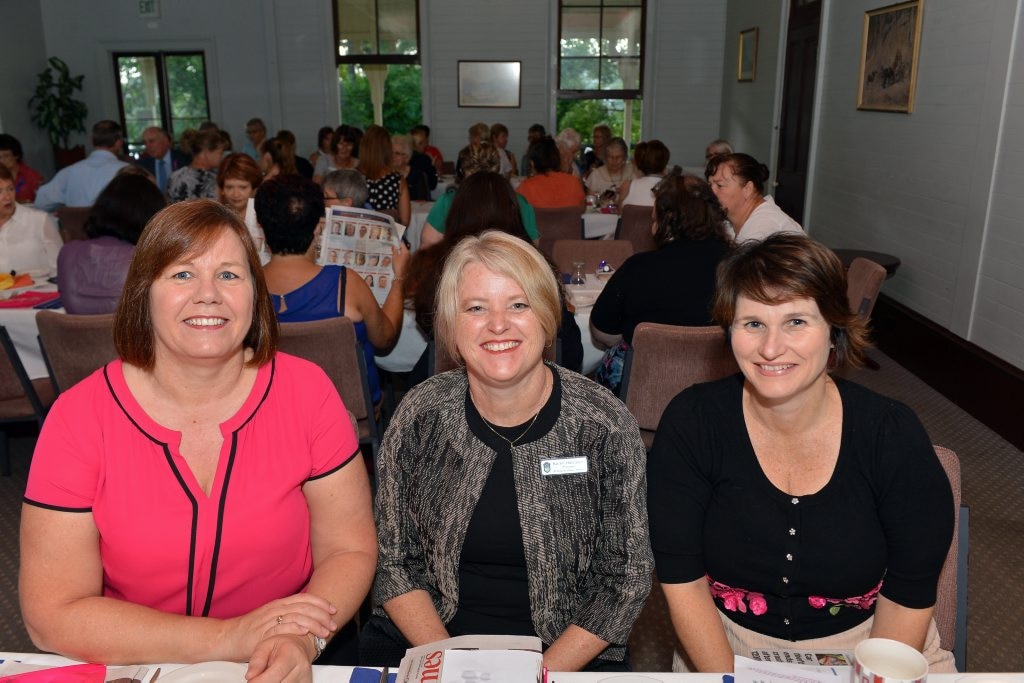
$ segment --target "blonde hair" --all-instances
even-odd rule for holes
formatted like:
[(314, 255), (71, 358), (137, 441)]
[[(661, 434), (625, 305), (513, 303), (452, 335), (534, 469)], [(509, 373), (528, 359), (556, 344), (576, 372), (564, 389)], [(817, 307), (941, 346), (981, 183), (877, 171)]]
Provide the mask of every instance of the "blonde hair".
[(561, 307), (557, 282), (551, 266), (537, 249), (520, 238), (501, 231), (489, 230), (478, 236), (465, 237), (453, 249), (446, 260), (437, 289), (435, 304), (434, 329), (436, 339), (450, 356), (461, 361), (455, 336), (456, 319), (461, 305), (458, 294), (459, 286), (466, 267), (475, 263), (514, 281), (520, 286), (544, 333), (546, 345), (553, 342), (561, 321)]

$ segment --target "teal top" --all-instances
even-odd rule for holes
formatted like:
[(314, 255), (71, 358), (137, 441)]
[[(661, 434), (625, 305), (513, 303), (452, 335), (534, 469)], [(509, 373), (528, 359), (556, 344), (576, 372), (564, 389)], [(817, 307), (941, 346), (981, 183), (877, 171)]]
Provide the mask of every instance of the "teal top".
[[(455, 193), (450, 191), (442, 195), (435, 203), (428, 214), (427, 223), (439, 232), (444, 234), (446, 221)], [(524, 227), (531, 240), (537, 241), (539, 237), (534, 209), (525, 198), (517, 194)]]

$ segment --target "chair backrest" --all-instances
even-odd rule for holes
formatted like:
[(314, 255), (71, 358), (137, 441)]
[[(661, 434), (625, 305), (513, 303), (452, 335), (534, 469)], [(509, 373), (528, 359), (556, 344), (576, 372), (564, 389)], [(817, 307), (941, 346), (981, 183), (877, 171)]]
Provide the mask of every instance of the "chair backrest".
[(595, 273), (600, 261), (605, 260), (615, 269), (619, 268), (625, 260), (633, 254), (633, 245), (625, 240), (593, 240), (574, 239), (570, 240), (558, 240), (554, 243), (552, 259), (561, 273), (572, 273), (574, 262), (583, 262), (586, 273)]
[(84, 227), (86, 220), (93, 207), (76, 207), (60, 206), (56, 210), (59, 226), (59, 231), (64, 242), (75, 240), (84, 240), (88, 238), (85, 232)]
[(41, 310), (36, 315), (40, 346), (56, 392), (65, 391), (92, 373), (117, 357), (113, 339), (113, 314), (91, 315), (72, 315), (55, 311)]
[(847, 273), (847, 293), (850, 309), (862, 318), (869, 319), (883, 283), (886, 278), (886, 269), (874, 261), (861, 257), (857, 257), (852, 261)]
[(539, 248), (549, 259), (553, 257), (553, 248), (556, 241), (564, 239), (583, 239), (583, 230), (582, 207), (578, 206), (551, 208), (534, 208), (539, 236)]
[(962, 504), (960, 463), (955, 453), (950, 449), (936, 445), (935, 452), (949, 479), (953, 495), (955, 518), (953, 539), (942, 568), (939, 578), (934, 616), (942, 648), (953, 652), (958, 671), (966, 671), (967, 569), (969, 546), (969, 509)]
[(676, 326), (653, 323), (641, 323), (635, 329), (631, 348), (627, 351), (620, 393), (627, 407), (637, 420), (646, 446), (649, 448), (661, 417), (668, 404), (679, 392), (695, 383), (711, 381), (738, 372), (738, 366), (721, 328), (717, 326), (697, 327)]
[(648, 206), (627, 205), (621, 209), (619, 226), (615, 239), (630, 241), (633, 245), (634, 253), (653, 250), (657, 248), (652, 232), (653, 220), (652, 216), (653, 208)]
[(379, 439), (379, 427), (376, 421), (367, 377), (364, 352), (361, 344), (357, 339), (352, 321), (344, 316), (314, 321), (280, 324), (279, 350), (306, 359), (321, 367), (334, 384), (347, 409), (357, 419), (360, 442), (371, 444), (375, 454)]

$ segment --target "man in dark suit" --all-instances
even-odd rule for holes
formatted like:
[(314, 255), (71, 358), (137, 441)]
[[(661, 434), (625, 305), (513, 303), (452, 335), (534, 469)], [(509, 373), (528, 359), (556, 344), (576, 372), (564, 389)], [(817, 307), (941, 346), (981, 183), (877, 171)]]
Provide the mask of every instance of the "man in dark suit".
[(149, 127), (143, 133), (142, 138), (145, 148), (145, 153), (137, 163), (155, 176), (161, 192), (166, 192), (167, 182), (171, 174), (178, 169), (189, 165), (192, 156), (172, 148), (172, 140), (164, 129), (157, 127)]

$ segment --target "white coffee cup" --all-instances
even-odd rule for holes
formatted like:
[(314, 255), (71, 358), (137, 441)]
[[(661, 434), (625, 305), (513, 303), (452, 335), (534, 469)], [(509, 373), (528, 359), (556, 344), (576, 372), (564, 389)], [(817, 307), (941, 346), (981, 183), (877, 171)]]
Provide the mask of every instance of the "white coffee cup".
[(898, 641), (882, 638), (869, 638), (858, 644), (854, 651), (854, 683), (922, 683), (926, 680), (928, 672), (928, 662), (920, 652), (910, 646)]

